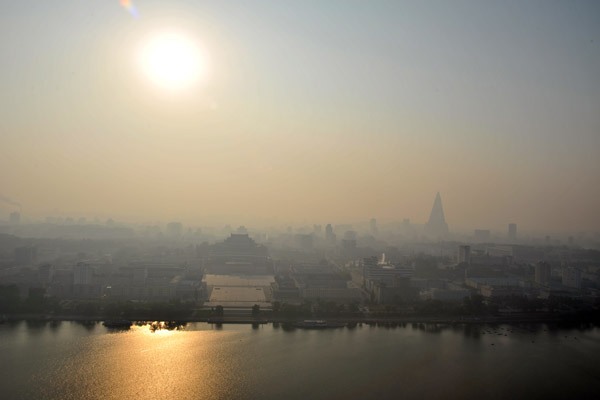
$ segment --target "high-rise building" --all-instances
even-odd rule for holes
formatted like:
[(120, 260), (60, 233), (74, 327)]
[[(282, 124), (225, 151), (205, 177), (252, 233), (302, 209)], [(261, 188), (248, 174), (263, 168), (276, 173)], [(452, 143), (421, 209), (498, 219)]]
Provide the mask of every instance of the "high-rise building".
[(357, 235), (356, 231), (349, 230), (344, 233), (344, 239), (347, 240), (355, 240), (357, 239)]
[(549, 283), (551, 279), (551, 267), (549, 263), (543, 261), (536, 264), (535, 269), (535, 282), (539, 284), (544, 285)]
[(44, 264), (38, 267), (38, 280), (43, 284), (48, 284), (52, 281), (54, 274), (54, 266), (50, 264)]
[(93, 267), (88, 264), (80, 262), (75, 266), (74, 271), (74, 279), (73, 283), (76, 285), (88, 285), (92, 283), (93, 271)]
[(346, 250), (349, 250), (356, 249), (356, 240), (348, 239), (342, 239), (342, 248)]
[(342, 248), (347, 249), (355, 249), (356, 247), (357, 239), (356, 241), (357, 235), (355, 231), (346, 231), (342, 240)]
[(513, 240), (513, 241), (517, 239), (517, 224), (515, 223), (510, 223), (508, 226), (508, 236), (509, 240)]
[(471, 246), (466, 245), (462, 245), (460, 246), (459, 247), (458, 258), (458, 262), (459, 264), (463, 263), (469, 265), (470, 265), (471, 261)]
[(439, 191), (435, 198), (429, 220), (425, 226), (425, 230), (427, 234), (434, 236), (443, 236), (448, 234), (449, 230), (448, 225), (445, 220), (441, 198)]

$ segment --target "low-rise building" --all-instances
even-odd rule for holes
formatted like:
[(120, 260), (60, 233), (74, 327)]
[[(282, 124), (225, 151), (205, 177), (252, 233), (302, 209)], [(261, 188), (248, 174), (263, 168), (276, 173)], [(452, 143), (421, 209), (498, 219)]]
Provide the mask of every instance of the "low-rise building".
[(302, 290), (302, 298), (309, 300), (316, 300), (331, 301), (341, 303), (347, 303), (360, 302), (362, 299), (360, 289), (354, 288), (308, 288)]
[(479, 290), (482, 286), (503, 287), (511, 287), (528, 288), (531, 286), (530, 282), (518, 277), (481, 277), (477, 278), (467, 278), (464, 283), (469, 287)]
[(516, 296), (523, 296), (527, 294), (522, 287), (514, 286), (499, 286), (485, 285), (481, 285), (479, 289), (481, 295), (486, 298), (496, 298)]
[(468, 289), (464, 289), (456, 287), (448, 287), (450, 288), (441, 289), (435, 288), (420, 292), (420, 298), (424, 300), (431, 299), (431, 300), (450, 301), (462, 301), (466, 297), (470, 297), (470, 292)]
[(376, 283), (373, 287), (373, 291), (372, 291), (375, 301), (379, 304), (395, 304), (416, 299), (418, 296), (419, 290), (411, 286), (410, 279), (404, 278), (402, 279), (397, 279), (393, 285), (389, 286), (383, 283)]
[(376, 257), (372, 257), (363, 259), (363, 272), (364, 286), (368, 291), (372, 292), (377, 284), (382, 284), (387, 287), (395, 287), (397, 280), (408, 279), (414, 275), (414, 268), (410, 266), (401, 265), (383, 264), (379, 264)]

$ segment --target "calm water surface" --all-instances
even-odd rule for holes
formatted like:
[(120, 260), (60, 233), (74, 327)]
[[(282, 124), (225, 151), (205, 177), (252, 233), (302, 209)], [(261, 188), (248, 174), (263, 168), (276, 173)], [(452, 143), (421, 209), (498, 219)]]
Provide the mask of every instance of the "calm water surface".
[(188, 324), (184, 330), (151, 332), (148, 326), (134, 326), (130, 331), (111, 331), (99, 324), (87, 326), (75, 322), (47, 323), (20, 322), (0, 325), (0, 398), (7, 399), (123, 399), (130, 398), (255, 399), (478, 398), (593, 398), (600, 390), (600, 328), (552, 329), (545, 326), (502, 326), (418, 327), (380, 328), (367, 326), (319, 331), (297, 330), (288, 331), (272, 326), (224, 325), (221, 329), (205, 323)]

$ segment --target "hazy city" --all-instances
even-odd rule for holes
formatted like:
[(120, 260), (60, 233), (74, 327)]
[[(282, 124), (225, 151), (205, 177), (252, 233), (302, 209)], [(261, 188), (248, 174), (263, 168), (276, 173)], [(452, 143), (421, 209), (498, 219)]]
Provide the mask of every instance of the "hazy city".
[(280, 399), (597, 398), (600, 378), (600, 4), (593, 1), (556, 2), (398, 1), (249, 1), (245, 2), (141, 1), (69, 2), (5, 2), (0, 7), (0, 384), (5, 399), (116, 399), (131, 398)]

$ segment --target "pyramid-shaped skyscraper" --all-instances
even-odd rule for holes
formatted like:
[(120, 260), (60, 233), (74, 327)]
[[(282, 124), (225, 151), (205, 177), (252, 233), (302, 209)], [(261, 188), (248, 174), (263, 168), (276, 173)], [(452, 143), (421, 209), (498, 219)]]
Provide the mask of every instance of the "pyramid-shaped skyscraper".
[(445, 220), (442, 204), (440, 193), (438, 192), (436, 196), (430, 216), (429, 220), (425, 226), (425, 230), (428, 235), (435, 236), (442, 236), (447, 235), (449, 231), (448, 226)]

